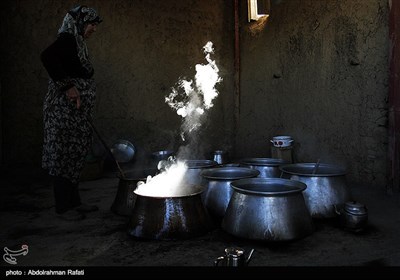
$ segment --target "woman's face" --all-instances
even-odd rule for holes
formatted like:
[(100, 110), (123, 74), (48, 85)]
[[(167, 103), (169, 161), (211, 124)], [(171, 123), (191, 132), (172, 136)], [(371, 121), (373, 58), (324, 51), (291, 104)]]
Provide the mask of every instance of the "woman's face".
[(84, 32), (84, 36), (82, 36), (86, 39), (89, 38), (92, 34), (92, 33), (96, 32), (97, 28), (97, 23), (90, 23), (86, 25)]

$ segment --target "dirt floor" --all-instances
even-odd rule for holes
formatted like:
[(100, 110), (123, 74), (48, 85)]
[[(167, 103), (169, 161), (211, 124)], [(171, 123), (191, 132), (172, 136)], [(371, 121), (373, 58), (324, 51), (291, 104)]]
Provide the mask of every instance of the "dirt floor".
[[(225, 248), (230, 246), (241, 247), (247, 252), (254, 249), (249, 267), (393, 267), (400, 267), (400, 201), (398, 195), (387, 196), (384, 191), (365, 186), (350, 186), (354, 197), (368, 207), (369, 224), (365, 231), (360, 233), (349, 232), (339, 227), (337, 219), (321, 220), (314, 220), (316, 228), (314, 233), (302, 239), (288, 242), (258, 242), (236, 238), (218, 228), (202, 236), (187, 240), (166, 241), (154, 240), (140, 240), (127, 234), (127, 217), (114, 214), (110, 209), (116, 195), (119, 181), (114, 172), (106, 173), (99, 179), (82, 182), (80, 188), (83, 201), (100, 206), (99, 211), (88, 213), (85, 220), (72, 222), (61, 220), (55, 216), (52, 190), (46, 181), (31, 177), (27, 171), (24, 177), (8, 173), (2, 178), (14, 178), (2, 184), (1, 193), (0, 239), (2, 248), (13, 250), (20, 250), (22, 245), (26, 245), (30, 248), (28, 254), (16, 256), (17, 263), (10, 268), (55, 266), (90, 267), (213, 267), (215, 259), (223, 254)], [(1, 265), (3, 269), (11, 267), (3, 260)]]

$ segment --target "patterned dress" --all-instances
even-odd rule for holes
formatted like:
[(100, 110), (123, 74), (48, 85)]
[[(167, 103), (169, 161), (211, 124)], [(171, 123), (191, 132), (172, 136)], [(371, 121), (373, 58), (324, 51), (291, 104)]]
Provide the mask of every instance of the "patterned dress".
[[(42, 167), (48, 171), (49, 175), (66, 178), (76, 185), (79, 181), (80, 175), (85, 163), (85, 159), (92, 145), (92, 129), (89, 122), (92, 117), (96, 98), (96, 87), (93, 78), (94, 71), (88, 55), (88, 51), (83, 36), (84, 25), (89, 22), (102, 22), (92, 8), (80, 7), (69, 12), (65, 17), (62, 25), (58, 32), (58, 37), (51, 45), (42, 52), (41, 59), (50, 77), (48, 87), (48, 91), (45, 97), (43, 109), (44, 123), (44, 138), (42, 162)], [(82, 105), (77, 110), (76, 103), (69, 101), (66, 95), (66, 90), (74, 86), (79, 90)]]

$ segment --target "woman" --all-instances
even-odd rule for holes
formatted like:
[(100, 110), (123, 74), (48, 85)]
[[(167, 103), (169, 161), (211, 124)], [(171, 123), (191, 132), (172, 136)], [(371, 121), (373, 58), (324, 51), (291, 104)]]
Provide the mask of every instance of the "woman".
[(81, 204), (78, 188), (80, 175), (85, 163), (85, 159), (92, 144), (92, 130), (90, 125), (96, 97), (96, 89), (93, 77), (94, 71), (88, 55), (88, 50), (85, 42), (96, 30), (97, 26), (102, 20), (94, 9), (84, 6), (78, 6), (67, 13), (59, 30), (57, 38), (51, 45), (42, 52), (41, 57), (42, 62), (50, 77), (47, 93), (45, 97), (43, 110), (44, 116), (44, 139), (42, 163), (42, 167), (47, 170), (52, 179), (54, 192), (56, 213), (62, 218), (68, 220), (79, 220), (85, 217), (83, 213), (97, 210), (97, 206)]

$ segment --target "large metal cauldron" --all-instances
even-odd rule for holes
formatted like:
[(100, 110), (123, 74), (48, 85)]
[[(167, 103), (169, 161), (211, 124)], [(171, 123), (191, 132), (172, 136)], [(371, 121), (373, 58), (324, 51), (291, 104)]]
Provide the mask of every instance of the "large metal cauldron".
[(184, 177), (183, 182), (188, 185), (198, 185), (205, 186), (208, 184), (207, 183), (200, 174), (203, 169), (215, 167), (219, 164), (216, 161), (212, 160), (185, 160), (185, 163), (187, 167), (187, 170)]
[(235, 236), (254, 240), (267, 241), (285, 241), (297, 239), (304, 237), (310, 234), (314, 231), (314, 227), (312, 219), (307, 209), (302, 193), (307, 187), (304, 183), (280, 178), (253, 178), (249, 179), (244, 179), (232, 182), (231, 185), (234, 190), (222, 222), (222, 229)]
[(133, 208), (136, 198), (134, 191), (137, 187), (137, 184), (140, 180), (145, 182), (148, 176), (155, 176), (159, 170), (155, 169), (136, 169), (125, 173), (123, 177), (119, 174), (119, 182), (117, 194), (111, 207), (111, 210), (115, 213), (119, 215), (127, 216), (131, 214), (133, 210)]
[(285, 164), (290, 163), (287, 161), (282, 159), (274, 158), (248, 158), (240, 160), (240, 165), (242, 166), (251, 168), (256, 169), (260, 171), (260, 173), (258, 177), (263, 178), (279, 178), (281, 175), (281, 171), (279, 170), (279, 166)]
[(233, 191), (230, 184), (234, 181), (241, 179), (252, 178), (258, 176), (260, 172), (258, 170), (242, 167), (221, 167), (217, 168), (204, 169), (201, 173), (201, 176), (206, 179), (207, 183), (207, 188), (202, 194), (203, 203), (211, 215), (218, 220), (222, 220), (229, 202), (231, 198)]
[(204, 190), (204, 187), (196, 185), (183, 185), (179, 192), (167, 197), (145, 196), (135, 191), (137, 196), (133, 211), (129, 219), (128, 226), (128, 231), (131, 236), (147, 239), (167, 240), (186, 239), (202, 235), (213, 229), (213, 224), (201, 200), (201, 194)]
[(283, 165), (280, 168), (283, 173), (283, 177), (302, 182), (306, 184), (307, 188), (304, 193), (305, 202), (313, 218), (331, 218), (336, 217), (334, 206), (336, 204), (342, 204), (351, 199), (350, 191), (346, 182), (346, 173), (345, 169), (335, 165), (319, 163), (297, 163), (295, 164)]

